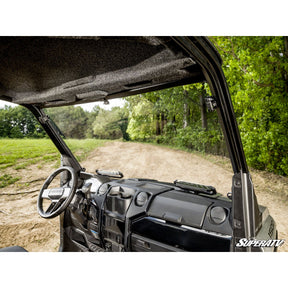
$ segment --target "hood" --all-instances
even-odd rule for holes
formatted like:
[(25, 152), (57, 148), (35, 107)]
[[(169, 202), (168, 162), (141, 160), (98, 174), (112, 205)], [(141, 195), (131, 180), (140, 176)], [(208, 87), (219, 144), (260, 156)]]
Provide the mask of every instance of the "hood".
[(201, 67), (179, 43), (178, 38), (185, 38), (185, 41), (192, 42), (202, 41), (216, 62), (221, 63), (220, 57), (208, 39), (204, 37), (0, 37), (0, 99), (23, 105), (32, 104), (43, 108), (79, 104), (97, 101), (103, 101), (175, 86), (205, 81), (205, 77)]

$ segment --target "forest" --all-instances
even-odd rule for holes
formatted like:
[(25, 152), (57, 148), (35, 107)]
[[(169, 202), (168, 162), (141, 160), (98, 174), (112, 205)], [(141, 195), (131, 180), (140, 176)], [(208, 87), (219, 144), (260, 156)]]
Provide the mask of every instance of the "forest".
[[(288, 175), (288, 143), (287, 139), (288, 117), (288, 37), (239, 37), (226, 36), (228, 37), (209, 37), (219, 52), (223, 60), (223, 68), (228, 84), (248, 164), (256, 169), (265, 170), (281, 175)], [(58, 126), (66, 138), (75, 138), (122, 139), (126, 141), (137, 141), (158, 143), (203, 152), (228, 156), (216, 112), (208, 113), (205, 107), (204, 98), (211, 95), (208, 85), (204, 83), (199, 83), (128, 97), (123, 107), (115, 107), (109, 110), (102, 109), (96, 103), (92, 111), (88, 112), (79, 107), (61, 107), (47, 109), (47, 113)], [(0, 138), (41, 138), (46, 137), (40, 125), (33, 116), (26, 108), (20, 106), (14, 107), (6, 106), (0, 110)]]

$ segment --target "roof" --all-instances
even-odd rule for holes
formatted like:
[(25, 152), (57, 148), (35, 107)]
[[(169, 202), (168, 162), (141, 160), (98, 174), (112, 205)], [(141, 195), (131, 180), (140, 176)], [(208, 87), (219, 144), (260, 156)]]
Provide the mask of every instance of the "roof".
[[(127, 96), (179, 85), (205, 81), (204, 75), (201, 66), (177, 42), (177, 37), (0, 37), (0, 99), (19, 104), (32, 104), (41, 107), (50, 107), (79, 104)], [(204, 38), (208, 48), (219, 58), (218, 62), (222, 61), (208, 40)]]

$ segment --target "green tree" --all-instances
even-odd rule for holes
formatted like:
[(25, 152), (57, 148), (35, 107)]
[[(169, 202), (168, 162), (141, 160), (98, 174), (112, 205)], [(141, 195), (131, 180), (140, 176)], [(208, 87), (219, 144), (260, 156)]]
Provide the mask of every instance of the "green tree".
[(86, 138), (93, 138), (93, 123), (98, 115), (100, 110), (100, 109), (99, 105), (95, 105), (92, 110), (92, 111), (87, 113), (88, 121), (87, 119), (87, 124), (86, 135), (85, 133)]
[(118, 107), (114, 107), (110, 110), (105, 110), (100, 108), (99, 112), (96, 117), (92, 125), (93, 133), (92, 137), (103, 139), (116, 139), (123, 138), (127, 140), (126, 130), (128, 118), (128, 113), (126, 109)]
[(73, 138), (80, 139), (85, 138), (87, 128), (87, 124), (88, 118), (87, 112), (84, 111), (82, 107), (66, 106), (62, 107), (51, 108), (47, 109), (47, 113), (59, 128), (62, 133), (68, 138)]
[(218, 49), (223, 59), (223, 67), (229, 87), (243, 142), (243, 144), (248, 163), (252, 166), (261, 169), (266, 169), (284, 175), (288, 175), (288, 144), (287, 139), (288, 117), (288, 85), (287, 78), (288, 68), (287, 37), (210, 37)]
[(0, 109), (0, 137), (20, 138), (24, 137), (37, 138), (45, 137), (45, 133), (41, 126), (38, 122), (34, 116), (29, 110), (22, 106), (10, 107), (12, 106), (5, 106), (4, 109)]
[(141, 95), (137, 95), (130, 99), (129, 106), (130, 110), (129, 119), (129, 123), (127, 128), (127, 132), (132, 140), (137, 140), (144, 141), (151, 137), (154, 133), (154, 122), (152, 110), (153, 110), (153, 103)]
[(129, 122), (127, 131), (132, 140), (147, 141), (155, 141), (159, 143), (163, 143), (180, 146), (192, 149), (220, 154), (228, 153), (225, 148), (223, 136), (219, 128), (217, 114), (204, 114), (203, 99), (207, 95), (209, 95), (209, 89), (207, 84), (196, 84), (176, 87), (134, 96), (128, 98), (129, 118)]

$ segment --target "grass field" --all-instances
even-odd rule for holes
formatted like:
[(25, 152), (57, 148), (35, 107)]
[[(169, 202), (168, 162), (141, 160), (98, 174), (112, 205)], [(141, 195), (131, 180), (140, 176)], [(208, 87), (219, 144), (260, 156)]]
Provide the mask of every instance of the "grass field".
[[(28, 166), (34, 164), (39, 163), (40, 166), (43, 163), (53, 161), (59, 166), (60, 164), (60, 154), (50, 139), (0, 139), (0, 188), (1, 188), (14, 183), (19, 180), (19, 177), (13, 177), (10, 169), (16, 170), (23, 169)], [(68, 139), (66, 142), (71, 150), (79, 161), (84, 160), (88, 156), (89, 152), (102, 145), (106, 142), (105, 140), (89, 139), (78, 140), (74, 139)]]

